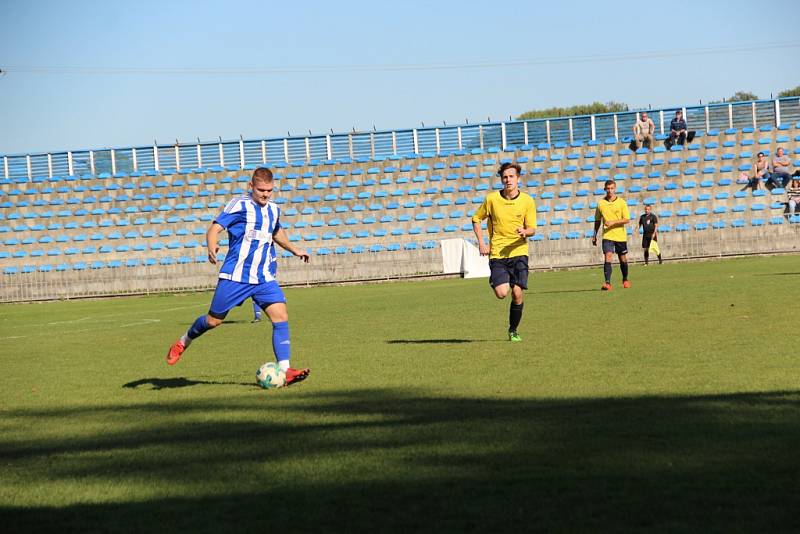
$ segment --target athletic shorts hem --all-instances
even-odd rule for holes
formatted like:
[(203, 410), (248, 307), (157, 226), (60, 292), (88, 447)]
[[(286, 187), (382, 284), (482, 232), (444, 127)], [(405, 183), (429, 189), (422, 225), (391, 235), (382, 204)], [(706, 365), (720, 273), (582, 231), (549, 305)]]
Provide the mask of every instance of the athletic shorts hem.
[(528, 276), (529, 272), (528, 263), (528, 255), (505, 258), (494, 258), (489, 260), (490, 274), (489, 283), (492, 288), (508, 283), (511, 287), (517, 286), (527, 290), (528, 284)]

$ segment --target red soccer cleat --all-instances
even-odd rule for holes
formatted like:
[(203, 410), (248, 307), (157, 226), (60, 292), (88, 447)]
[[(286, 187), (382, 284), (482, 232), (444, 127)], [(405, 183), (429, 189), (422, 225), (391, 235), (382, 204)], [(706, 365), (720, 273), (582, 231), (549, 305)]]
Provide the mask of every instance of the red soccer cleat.
[(167, 354), (166, 359), (168, 365), (175, 365), (180, 359), (185, 349), (184, 343), (179, 339), (173, 343), (169, 350)]
[(626, 281), (623, 281), (623, 288), (630, 288), (631, 286), (630, 282), (628, 280), (624, 280)]
[(285, 387), (302, 381), (306, 379), (310, 373), (310, 369), (306, 368), (302, 369), (298, 369), (288, 368), (286, 374)]
[(611, 284), (607, 282), (606, 282), (601, 286), (601, 290), (606, 291), (610, 291), (613, 289)]

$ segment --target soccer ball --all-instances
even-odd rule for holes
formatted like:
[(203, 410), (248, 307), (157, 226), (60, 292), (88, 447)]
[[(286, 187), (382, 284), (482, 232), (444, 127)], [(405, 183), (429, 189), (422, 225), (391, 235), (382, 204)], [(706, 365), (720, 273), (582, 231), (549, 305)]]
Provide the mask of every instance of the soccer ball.
[(279, 388), (285, 385), (286, 377), (285, 371), (281, 370), (277, 364), (273, 362), (263, 364), (257, 371), (256, 376), (258, 385), (265, 389)]

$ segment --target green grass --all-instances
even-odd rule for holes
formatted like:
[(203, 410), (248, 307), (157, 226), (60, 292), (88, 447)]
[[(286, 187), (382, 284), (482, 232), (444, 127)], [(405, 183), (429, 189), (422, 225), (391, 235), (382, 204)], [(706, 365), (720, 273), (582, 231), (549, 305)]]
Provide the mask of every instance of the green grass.
[(800, 497), (800, 346), (793, 323), (800, 284), (797, 255), (632, 268), (633, 289), (600, 293), (601, 269), (533, 274), (518, 344), (505, 341), (508, 302), (494, 299), (485, 280), (450, 280), (288, 290), (294, 365), (312, 367), (310, 379), (295, 387), (269, 392), (255, 387), (255, 369), (272, 358), (269, 324), (250, 324), (250, 305), (232, 311), (227, 324), (197, 340), (175, 368), (162, 361), (168, 345), (209, 305), (209, 293), (3, 306), (0, 315), (0, 522), (4, 531), (155, 531), (169, 528), (196, 532), (228, 530), (381, 531), (789, 531), (796, 528)]

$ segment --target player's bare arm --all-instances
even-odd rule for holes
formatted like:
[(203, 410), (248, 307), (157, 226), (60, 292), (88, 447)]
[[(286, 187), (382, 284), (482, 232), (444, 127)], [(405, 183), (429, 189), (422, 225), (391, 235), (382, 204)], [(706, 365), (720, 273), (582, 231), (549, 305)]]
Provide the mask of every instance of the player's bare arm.
[(486, 256), (490, 254), (490, 247), (484, 241), (483, 233), (480, 222), (472, 222), (473, 230), (477, 239), (478, 243), (479, 253), (482, 256)]
[(516, 230), (517, 235), (521, 237), (530, 237), (534, 235), (535, 233), (535, 229), (533, 228), (529, 228), (521, 227)]
[(591, 240), (593, 246), (596, 246), (597, 242), (597, 234), (599, 230), (602, 221), (603, 220), (599, 219), (594, 221), (594, 228), (593, 235)]
[(208, 252), (208, 259), (210, 263), (215, 265), (217, 262), (217, 255), (219, 250), (218, 241), (219, 233), (225, 229), (222, 226), (215, 222), (209, 228), (206, 235), (206, 239)]
[(299, 249), (294, 247), (289, 240), (289, 239), (283, 228), (279, 228), (273, 235), (273, 241), (283, 248), (291, 253), (295, 256), (302, 258), (305, 263), (308, 263), (310, 259), (309, 253), (304, 249)]

